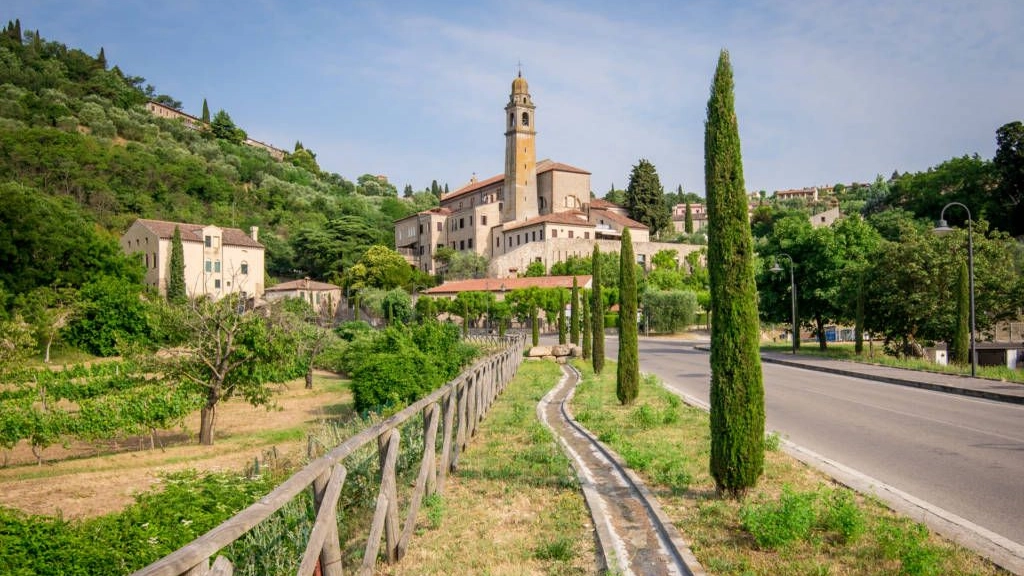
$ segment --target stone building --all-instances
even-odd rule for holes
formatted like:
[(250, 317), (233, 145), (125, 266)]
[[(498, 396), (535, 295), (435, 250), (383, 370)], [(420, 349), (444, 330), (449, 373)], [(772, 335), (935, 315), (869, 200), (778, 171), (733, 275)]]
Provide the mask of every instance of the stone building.
[(649, 231), (646, 226), (629, 218), (623, 208), (591, 196), (590, 173), (584, 169), (551, 160), (536, 161), (536, 110), (525, 78), (521, 74), (513, 80), (509, 100), (505, 107), (505, 172), (483, 180), (472, 179), (467, 185), (441, 197), (439, 207), (395, 221), (396, 249), (414, 266), (431, 274), (442, 273), (434, 259), (438, 248), (447, 247), (460, 251), (473, 251), (490, 259), (488, 274), (494, 278), (514, 277), (532, 262), (543, 262), (547, 268), (571, 255), (589, 256), (595, 242), (603, 241), (602, 250), (617, 248), (624, 228), (629, 228), (638, 260), (648, 262), (659, 249), (676, 249), (681, 262), (686, 253), (700, 247), (649, 242)]
[(125, 254), (138, 254), (146, 269), (144, 283), (155, 288), (162, 295), (166, 295), (173, 235), (176, 226), (180, 232), (184, 257), (186, 294), (190, 297), (207, 296), (218, 299), (229, 293), (241, 293), (244, 298), (260, 298), (264, 292), (265, 248), (258, 241), (258, 227), (251, 227), (249, 235), (237, 228), (222, 228), (217, 226), (138, 219), (125, 232), (120, 242)]

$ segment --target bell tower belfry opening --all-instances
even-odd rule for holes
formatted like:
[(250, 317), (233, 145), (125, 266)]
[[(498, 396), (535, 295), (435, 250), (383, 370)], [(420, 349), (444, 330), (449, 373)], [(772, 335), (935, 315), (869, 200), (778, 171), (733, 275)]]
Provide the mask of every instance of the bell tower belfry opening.
[(537, 191), (535, 107), (530, 96), (527, 82), (523, 77), (520, 69), (517, 77), (513, 80), (509, 103), (505, 106), (506, 140), (506, 156), (501, 217), (503, 222), (522, 221), (539, 215)]

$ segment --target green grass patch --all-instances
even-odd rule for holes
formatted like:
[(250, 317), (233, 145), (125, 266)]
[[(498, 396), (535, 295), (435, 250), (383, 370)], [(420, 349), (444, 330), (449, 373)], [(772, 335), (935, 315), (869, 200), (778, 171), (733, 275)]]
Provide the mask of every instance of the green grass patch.
[(636, 404), (623, 408), (615, 396), (615, 370), (606, 366), (603, 375), (596, 378), (587, 364), (576, 363), (583, 376), (572, 405), (576, 418), (616, 452), (646, 480), (672, 521), (691, 542), (692, 549), (705, 568), (715, 575), (800, 574), (856, 575), (1006, 574), (974, 553), (931, 534), (925, 527), (894, 514), (879, 502), (834, 485), (826, 476), (810, 469), (778, 450), (782, 439), (776, 434), (766, 435), (765, 473), (757, 486), (741, 501), (718, 497), (709, 470), (710, 439), (708, 413), (686, 405), (652, 378), (644, 378)]

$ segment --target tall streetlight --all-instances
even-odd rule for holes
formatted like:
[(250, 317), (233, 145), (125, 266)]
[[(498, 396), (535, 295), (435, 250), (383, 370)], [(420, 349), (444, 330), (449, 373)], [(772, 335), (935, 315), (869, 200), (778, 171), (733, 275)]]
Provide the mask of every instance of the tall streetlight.
[(971, 376), (975, 378), (977, 361), (976, 356), (975, 325), (975, 301), (973, 259), (973, 225), (970, 210), (964, 204), (957, 202), (951, 202), (943, 207), (933, 232), (939, 235), (947, 234), (953, 230), (944, 218), (945, 210), (954, 205), (962, 207), (967, 213), (968, 219), (968, 262), (969, 284), (970, 342)]
[(792, 332), (792, 353), (795, 355), (799, 346), (799, 330), (797, 318), (797, 294), (795, 282), (794, 271), (795, 265), (793, 259), (787, 254), (779, 252), (770, 271), (774, 273), (783, 271), (777, 260), (777, 257), (784, 257), (788, 259), (790, 264), (791, 294), (791, 310)]

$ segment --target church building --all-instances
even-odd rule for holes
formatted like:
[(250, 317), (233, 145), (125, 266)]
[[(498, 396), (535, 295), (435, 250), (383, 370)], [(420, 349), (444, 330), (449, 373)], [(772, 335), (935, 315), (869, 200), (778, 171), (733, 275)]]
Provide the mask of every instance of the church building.
[(447, 247), (460, 251), (473, 251), (490, 259), (488, 275), (493, 278), (516, 277), (532, 262), (543, 262), (546, 268), (571, 256), (589, 256), (596, 242), (603, 251), (618, 252), (623, 228), (629, 228), (639, 262), (646, 264), (657, 250), (667, 247), (678, 250), (680, 260), (692, 247), (677, 244), (651, 243), (647, 226), (628, 218), (624, 209), (609, 202), (591, 197), (590, 173), (584, 169), (546, 159), (538, 162), (536, 158), (537, 117), (527, 82), (521, 73), (513, 80), (509, 100), (504, 109), (505, 141), (505, 172), (483, 180), (473, 179), (463, 187), (443, 196), (438, 207), (395, 221), (396, 248), (414, 267), (432, 274), (443, 273), (434, 259), (438, 248)]

